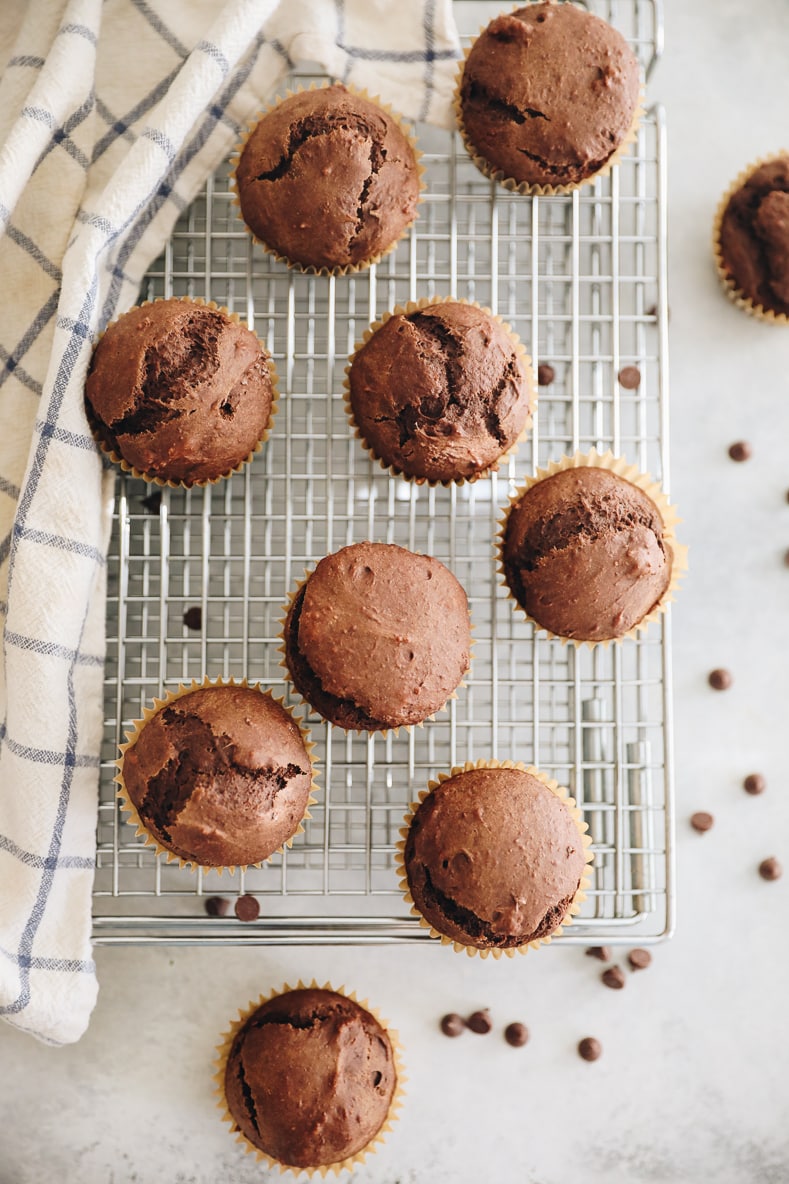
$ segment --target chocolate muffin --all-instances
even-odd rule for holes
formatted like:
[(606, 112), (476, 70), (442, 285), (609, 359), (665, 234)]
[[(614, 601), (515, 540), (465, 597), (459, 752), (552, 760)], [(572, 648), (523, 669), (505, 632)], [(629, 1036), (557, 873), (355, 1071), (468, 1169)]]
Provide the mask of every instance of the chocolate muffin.
[(121, 759), (122, 784), (143, 825), (159, 844), (185, 861), (205, 867), (226, 867), (256, 864), (268, 858), (297, 832), (311, 797), (312, 765), (301, 731), (289, 712), (260, 689), (231, 685), (211, 685), (170, 700), (142, 725)]
[(531, 485), (510, 507), (503, 533), (502, 561), (506, 583), (518, 604), (542, 627), (563, 638), (594, 642), (622, 637), (658, 606), (670, 584), (674, 557), (659, 508), (642, 489), (608, 469), (583, 466), (566, 468)]
[(276, 395), (269, 358), (255, 334), (220, 308), (183, 299), (159, 300), (133, 308), (110, 325), (94, 349), (86, 384), (86, 408), (93, 431), (108, 450), (148, 477), (190, 486), (224, 477), (250, 456), (266, 433)]
[(404, 843), (403, 860), (408, 889), (418, 912), (440, 934), (464, 946), (482, 950), (513, 949), (548, 937), (560, 926), (570, 910), (580, 886), (587, 860), (583, 835), (566, 802), (533, 773), (517, 767), (491, 766), (458, 771), (431, 790), (412, 815)]
[(391, 249), (415, 219), (420, 189), (420, 173), (414, 148), (397, 120), (382, 107), (339, 84), (290, 95), (262, 117), (242, 147), (234, 178), (243, 219), (256, 238), (271, 251), (300, 267), (335, 272), (367, 265)]
[(605, 21), (570, 3), (535, 3), (495, 18), (481, 33), (472, 46), (462, 72), (457, 107), (459, 122), (469, 151), (488, 175), (529, 186), (573, 187), (603, 170), (631, 132), (639, 103), (640, 83), (638, 62), (623, 37)]
[(531, 393), (528, 363), (516, 337), (487, 310), (464, 302), (446, 300), (409, 311), (396, 313), (380, 325), (353, 357), (348, 372), (349, 406), (366, 448), (385, 464), (418, 481), (447, 482), (476, 477), (496, 467), (500, 457), (511, 449), (531, 420)]
[(726, 287), (757, 309), (783, 317), (789, 316), (789, 156), (782, 155), (756, 166), (747, 176), (741, 178), (720, 212), (716, 236), (716, 249), (719, 271)]
[(323, 558), (292, 600), (285, 623), (285, 662), (296, 689), (322, 717), (346, 729), (377, 731), (420, 723), (444, 706), (470, 667), (470, 625), (467, 596), (454, 575), (436, 559), (413, 553), (396, 545), (360, 542)]
[(224, 1091), (228, 1110), (236, 1128), (250, 1144), (281, 1164), (299, 1168), (316, 1168), (339, 1163), (358, 1155), (375, 1139), (388, 1118), (397, 1085), (394, 1051), (388, 1034), (373, 1015), (354, 1000), (331, 990), (313, 987), (291, 990), (272, 998), (254, 1010), (234, 1035), (225, 1066)]

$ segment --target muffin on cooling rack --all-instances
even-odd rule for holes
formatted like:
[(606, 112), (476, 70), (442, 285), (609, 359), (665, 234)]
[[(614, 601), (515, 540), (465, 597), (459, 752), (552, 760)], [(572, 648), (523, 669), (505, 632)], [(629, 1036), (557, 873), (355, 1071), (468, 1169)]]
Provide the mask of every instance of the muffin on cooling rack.
[(269, 431), (276, 404), (276, 376), (271, 360), (255, 335), (235, 316), (213, 304), (177, 298), (146, 303), (127, 312), (110, 325), (95, 346), (86, 383), (85, 399), (89, 422), (104, 451), (133, 474), (161, 484), (201, 485), (228, 476), (256, 452)]
[(416, 217), (421, 182), (416, 150), (404, 127), (392, 113), (365, 95), (338, 84), (292, 93), (265, 112), (242, 144), (235, 172), (235, 187), (243, 220), (258, 241), (278, 257), (301, 268), (336, 274), (370, 265), (392, 249)]
[(383, 731), (422, 722), (443, 707), (461, 683), (470, 663), (470, 619), (466, 594), (454, 575), (438, 560), (391, 545), (361, 541), (322, 559), (291, 599), (284, 626), (284, 662), (297, 691), (322, 717), (343, 728), (362, 731)]
[(621, 34), (600, 18), (573, 3), (534, 3), (494, 18), (475, 40), (462, 67), (456, 101), (456, 114), (463, 139), (477, 166), (486, 174), (521, 192), (565, 192), (607, 171), (627, 143), (635, 138), (640, 96), (639, 63)]
[(313, 768), (309, 743), (288, 709), (259, 688), (218, 681), (176, 691), (147, 711), (122, 747), (117, 780), (127, 808), (153, 844), (190, 865), (206, 868), (230, 868), (260, 863), (291, 842), (307, 812), (313, 786)]
[(497, 316), (473, 303), (437, 298), (398, 308), (370, 328), (352, 357), (347, 372), (348, 412), (366, 448), (384, 465), (419, 482), (447, 483), (475, 479), (497, 468), (502, 457), (511, 451), (530, 423), (534, 400), (530, 363), (516, 334)]
[(401, 1091), (396, 1038), (371, 1011), (347, 994), (314, 984), (310, 987), (287, 988), (252, 1007), (232, 1026), (222, 1045), (217, 1083), (225, 1118), (239, 1134), (241, 1145), (273, 1163), (324, 1175), (326, 1168), (352, 1168), (374, 1151), (389, 1129), (400, 1102)]
[(739, 176), (719, 207), (715, 220), (714, 247), (718, 272), (727, 292), (736, 305), (764, 320), (785, 324), (789, 319), (789, 155), (783, 153), (752, 166)]

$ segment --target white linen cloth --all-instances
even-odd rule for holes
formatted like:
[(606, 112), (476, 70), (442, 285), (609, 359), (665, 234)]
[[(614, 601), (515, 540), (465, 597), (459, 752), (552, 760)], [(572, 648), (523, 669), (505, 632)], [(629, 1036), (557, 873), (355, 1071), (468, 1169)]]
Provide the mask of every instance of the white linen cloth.
[(333, 76), (367, 89), (407, 116), (449, 126), (458, 41), (448, 0), (62, 0), (0, 6), (0, 347), (0, 1016), (55, 1045), (80, 1038), (98, 992), (90, 942), (102, 696), (106, 559), (115, 475), (101, 460), (85, 421), (83, 388), (93, 340), (107, 322), (134, 303), (144, 271), (161, 250), (177, 217), (238, 139), (242, 129), (295, 62), (318, 62)]

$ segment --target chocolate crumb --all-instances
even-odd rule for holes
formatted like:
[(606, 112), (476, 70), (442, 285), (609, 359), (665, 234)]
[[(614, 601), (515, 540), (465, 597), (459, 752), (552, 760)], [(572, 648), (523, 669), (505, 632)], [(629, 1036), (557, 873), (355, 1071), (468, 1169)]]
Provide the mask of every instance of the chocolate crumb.
[(581, 1040), (578, 1045), (578, 1052), (582, 1059), (589, 1062), (597, 1060), (602, 1055), (602, 1046), (599, 1040), (593, 1037), (586, 1037)]
[(743, 462), (751, 458), (752, 454), (752, 449), (749, 443), (745, 441), (739, 441), (732, 444), (728, 450), (728, 454), (731, 459), (737, 462)]
[(538, 366), (537, 376), (538, 380), (538, 385), (542, 387), (548, 386), (552, 384), (555, 378), (555, 369), (549, 364), (543, 363)]
[(721, 668), (716, 668), (709, 674), (708, 679), (709, 684), (713, 689), (721, 691), (728, 689), (732, 685), (733, 679), (731, 674), (727, 669)]
[(635, 366), (630, 365), (624, 367), (619, 371), (618, 380), (621, 386), (627, 390), (636, 390), (640, 386), (641, 380), (640, 370)]
[(493, 1026), (488, 1008), (474, 1012), (470, 1015), (466, 1022), (469, 1029), (478, 1034), (486, 1034), (490, 1032)]
[(758, 795), (764, 792), (766, 788), (766, 779), (762, 774), (756, 773), (751, 773), (744, 778), (743, 787), (748, 794), (753, 795)]
[(589, 948), (585, 952), (587, 956), (592, 957), (605, 962), (610, 961), (612, 956), (611, 948), (607, 946), (594, 946)]
[(778, 879), (782, 876), (782, 867), (778, 860), (774, 857), (769, 857), (761, 862), (758, 869), (761, 877), (765, 880), (770, 881), (774, 881)]
[(213, 896), (205, 899), (204, 904), (205, 911), (209, 917), (221, 917), (227, 915), (230, 903), (226, 898), (218, 896)]
[(637, 948), (630, 951), (627, 956), (630, 967), (634, 970), (638, 970), (648, 968), (652, 961), (652, 956), (648, 950), (641, 948)]
[(245, 922), (251, 922), (258, 918), (260, 911), (260, 907), (259, 903), (255, 897), (249, 894), (241, 895), (236, 901), (235, 906), (235, 913), (238, 919)]
[(186, 627), (192, 630), (200, 631), (202, 628), (202, 611), (200, 606), (193, 606), (186, 610), (183, 616), (183, 622)]
[(441, 1031), (448, 1037), (456, 1037), (461, 1035), (465, 1029), (466, 1025), (462, 1017), (456, 1013), (448, 1013), (441, 1018), (440, 1025)]
[(703, 833), (711, 829), (714, 823), (714, 819), (713, 815), (707, 812), (701, 811), (693, 814), (690, 819), (690, 823), (694, 830), (700, 833)]
[(601, 976), (602, 982), (609, 988), (618, 990), (624, 988), (626, 980), (624, 973), (619, 965), (615, 965), (606, 969)]
[(154, 491), (142, 499), (142, 504), (146, 511), (152, 514), (158, 514), (160, 510), (162, 499), (162, 495), (160, 491)]
[(528, 1042), (529, 1036), (529, 1032), (527, 1028), (523, 1023), (517, 1022), (512, 1022), (505, 1028), (504, 1035), (506, 1042), (513, 1047), (522, 1047)]

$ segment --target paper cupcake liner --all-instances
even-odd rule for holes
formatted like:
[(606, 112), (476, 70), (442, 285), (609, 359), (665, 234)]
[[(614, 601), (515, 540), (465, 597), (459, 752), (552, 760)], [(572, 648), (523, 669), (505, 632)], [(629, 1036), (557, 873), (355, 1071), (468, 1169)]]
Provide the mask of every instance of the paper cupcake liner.
[(789, 316), (757, 304), (738, 287), (738, 282), (725, 265), (721, 249), (720, 238), (723, 219), (731, 199), (757, 169), (776, 160), (789, 158), (789, 152), (781, 151), (766, 157), (759, 158), (741, 171), (729, 187), (720, 201), (714, 216), (712, 246), (716, 270), (724, 291), (734, 305), (756, 319), (772, 325), (786, 325), (789, 321)]
[(420, 194), (414, 219), (405, 226), (402, 233), (383, 251), (358, 263), (331, 268), (304, 265), (285, 256), (256, 235), (245, 221), (241, 207), (236, 176), (237, 167), (248, 140), (260, 121), (287, 99), (296, 94), (308, 91), (329, 89), (332, 83), (320, 84), (314, 82), (306, 86), (299, 85), (287, 89), (285, 93), (261, 109), (254, 117), (230, 157), (231, 171), (229, 182), (232, 203), (240, 220), (253, 240), (269, 255), (292, 270), (307, 274), (336, 277), (352, 274), (365, 270), (388, 256), (398, 245), (419, 216), (419, 205), (425, 189), (425, 169), (421, 162), (422, 154), (417, 145), (415, 137), (400, 115), (379, 97), (371, 95), (366, 88), (360, 88), (348, 83), (341, 83), (348, 93), (374, 104), (386, 113), (397, 125), (413, 150), (416, 165)]
[[(325, 722), (344, 731), (360, 735), (386, 737), (393, 734), (396, 739), (401, 732), (410, 733), (414, 727), (422, 728), (426, 722), (435, 722), (436, 716), (441, 712), (448, 710), (451, 702), (458, 699), (458, 691), (467, 687), (466, 678), (462, 679), (441, 707), (415, 724), (405, 724), (383, 729), (370, 729), (362, 727), (345, 728), (323, 716), (297, 688), (287, 662), (287, 637), (286, 630), (287, 620), (293, 605), (315, 569), (306, 569), (303, 577), (289, 596), (282, 616), (279, 621), (281, 628), (281, 642), (276, 651), (282, 655), (279, 665), (284, 672), (286, 680), (292, 686), (294, 691), (309, 709), (316, 712)], [(471, 668), (471, 662), (474, 643), (472, 617), (469, 609), (470, 640), (469, 645), (469, 671)]]
[[(640, 87), (639, 98), (630, 127), (620, 143), (604, 164), (595, 172), (575, 183), (556, 185), (521, 182), (506, 176), (502, 169), (498, 169), (478, 153), (466, 130), (463, 118), (461, 95), (462, 82), (467, 59), (477, 39), (465, 48), (463, 58), (459, 64), (453, 99), (453, 107), (458, 129), (468, 154), (481, 173), (510, 191), (529, 196), (549, 196), (566, 195), (609, 174), (614, 165), (618, 163), (636, 141), (641, 120), (645, 112), (644, 103), (644, 87)], [(486, 29), (486, 25), (480, 28), (480, 34)]]
[[(189, 483), (155, 476), (140, 470), (128, 462), (102, 438), (92, 423), (93, 412), (88, 417), (94, 439), (102, 453), (125, 473), (148, 484), (160, 487), (194, 489), (215, 485), (240, 472), (250, 463), (270, 436), (278, 409), (279, 399), (278, 375), (273, 361), (265, 344), (257, 337), (264, 352), (272, 388), (272, 403), (267, 424), (261, 437), (249, 454), (234, 467), (214, 478)], [(175, 300), (200, 306), (220, 312), (236, 323), (248, 328), (245, 322), (235, 313), (213, 301), (206, 301), (200, 297), (158, 297), (153, 300), (147, 300), (136, 306), (141, 308), (156, 303)], [(109, 329), (124, 318), (126, 312), (113, 319), (99, 335), (94, 343), (94, 349)]]
[[(366, 1000), (359, 1000), (355, 993), (346, 991), (344, 987), (336, 988), (329, 983), (319, 984), (314, 978), (308, 985), (300, 979), (294, 988), (287, 984), (249, 1003), (245, 1010), (239, 1010), (238, 1020), (232, 1021), (216, 1050), (215, 1093), (223, 1121), (228, 1123), (232, 1131), (236, 1131), (236, 1141), (248, 1152), (256, 1156), (257, 1160), (272, 1168), (279, 1168), (281, 1173), (291, 1172), (296, 1176), (302, 1173), (309, 1177), (317, 1175), (323, 1178), (330, 1173), (337, 1175), (344, 1170), (350, 1170), (365, 1162), (367, 1156), (375, 1153), (389, 1134), (403, 1104), (406, 1083), (399, 1035)], [(367, 1145), (353, 1156), (332, 1164), (306, 1168), (284, 1164), (262, 1151), (247, 1139), (237, 1127), (227, 1105), (225, 1093), (225, 1076), (226, 1066), (236, 1034), (255, 1011), (271, 999), (294, 990), (307, 988), (332, 991), (353, 1001), (370, 1013), (387, 1034), (391, 1045), (396, 1076), (396, 1085), (385, 1121)]]
[[(420, 791), (417, 800), (411, 803), (404, 818), (404, 825), (400, 830), (400, 839), (396, 844), (395, 864), (399, 886), (412, 915), (418, 918), (419, 924), (444, 945), (451, 946), (455, 952), (483, 958), (492, 957), (496, 959), (526, 954), (529, 949), (549, 944), (553, 938), (559, 936), (578, 914), (591, 882), (593, 854), (588, 828), (581, 811), (567, 790), (537, 768), (513, 760), (480, 759), (475, 762), (467, 761), (463, 765), (453, 767), (449, 773), (439, 773), (437, 778), (429, 781), (427, 790)], [(527, 773), (536, 778), (565, 804), (578, 829), (584, 849), (586, 865), (573, 899), (560, 925), (548, 935), (515, 947), (499, 948), (482, 948), (462, 943), (438, 931), (420, 912), (410, 892), (405, 862), (405, 847), (412, 820), (425, 799), (442, 783), (462, 773), (483, 768), (514, 768)]]
[[(535, 475), (527, 478), (509, 499), (509, 504), (503, 509), (496, 541), (497, 560), (496, 569), (500, 584), (507, 590), (508, 598), (535, 628), (550, 638), (558, 639), (563, 645), (571, 645), (578, 649), (587, 645), (590, 649), (619, 643), (636, 636), (660, 616), (674, 599), (681, 579), (686, 572), (688, 548), (676, 540), (675, 528), (679, 521), (675, 506), (670, 504), (660, 485), (621, 458), (616, 458), (610, 450), (602, 454), (593, 449), (587, 453), (576, 452), (573, 456), (565, 456), (549, 463), (547, 469), (538, 469)], [(519, 501), (528, 490), (541, 481), (567, 469), (583, 467), (607, 469), (640, 489), (652, 500), (659, 512), (663, 523), (663, 538), (672, 550), (672, 570), (668, 587), (656, 605), (638, 622), (620, 637), (598, 640), (583, 640), (564, 637), (549, 630), (528, 613), (515, 597), (506, 580), (504, 557), (505, 534), (509, 517), (515, 503)]]
[[(176, 862), (180, 867), (191, 871), (216, 872), (221, 876), (226, 869), (229, 875), (234, 875), (237, 866), (243, 872), (250, 866), (259, 868), (292, 845), (296, 837), (304, 832), (303, 822), (311, 818), (309, 807), (316, 804), (319, 787), (317, 783), (317, 761), (314, 755), (315, 746), (308, 731), (282, 697), (276, 697), (269, 691), (263, 691), (258, 683), (250, 684), (246, 678), (240, 680), (219, 678), (212, 680), (206, 677), (201, 681), (193, 679), (190, 685), (180, 684), (177, 691), (167, 691), (164, 698), (154, 697), (152, 707), (144, 706), (142, 718), (133, 721), (131, 730), (125, 732), (126, 740), (120, 746), (120, 756), (114, 761), (118, 771), (113, 780), (117, 785), (116, 796), (122, 809), (128, 816), (127, 821), (136, 826), (135, 837), (144, 837), (144, 846), (152, 847), (157, 856), (163, 856), (167, 863)], [(219, 866), (199, 864), (196, 860), (185, 859), (161, 844), (145, 825), (127, 790), (123, 777), (123, 765), (126, 753), (137, 741), (144, 726), (163, 709), (180, 699), (201, 689), (225, 686), (235, 686), (257, 690), (283, 708), (297, 725), (310, 761), (312, 777), (309, 794), (301, 821), (291, 836), (265, 859), (252, 864)]]
[[(416, 485), (445, 486), (471, 484), (498, 471), (500, 465), (508, 461), (516, 455), (519, 446), (530, 432), (537, 406), (537, 386), (534, 378), (532, 361), (519, 337), (503, 318), (478, 302), (445, 296), (436, 296), (396, 305), (392, 310), (384, 313), (365, 330), (361, 340), (357, 341), (346, 365), (343, 386), (343, 395), (346, 414), (352, 431), (364, 449), (384, 470), (394, 477), (400, 477)], [(496, 458), (493, 463), (476, 474), (441, 480), (410, 475), (394, 464), (389, 464), (365, 437), (356, 421), (351, 403), (350, 380), (350, 370), (356, 356), (376, 332), (381, 328), (395, 315), (405, 315), (434, 305), (446, 303), (461, 303), (480, 309), (499, 323), (509, 336), (518, 355), (525, 364), (527, 378), (529, 402), (529, 417), (522, 431), (510, 447)]]

